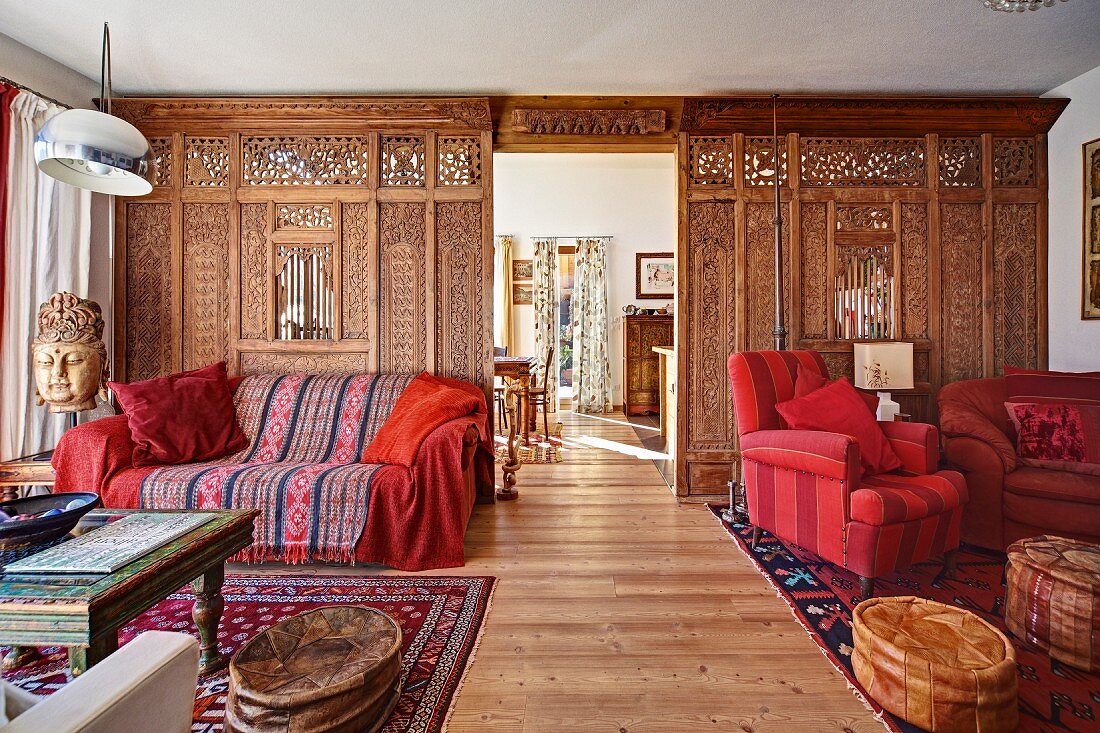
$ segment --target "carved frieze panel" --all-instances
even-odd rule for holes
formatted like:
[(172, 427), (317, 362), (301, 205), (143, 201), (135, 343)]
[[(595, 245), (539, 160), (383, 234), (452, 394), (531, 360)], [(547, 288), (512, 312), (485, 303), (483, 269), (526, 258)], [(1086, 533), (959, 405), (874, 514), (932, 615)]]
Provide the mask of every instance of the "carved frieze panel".
[(303, 373), (314, 374), (335, 374), (368, 371), (366, 355), (361, 353), (317, 352), (300, 353), (286, 352), (255, 352), (247, 351), (240, 354), (240, 374), (246, 375), (270, 373), (281, 374)]
[(578, 135), (644, 135), (663, 132), (666, 127), (666, 112), (660, 109), (626, 109), (604, 110), (578, 109), (515, 109), (512, 113), (512, 131), (533, 134)]
[(269, 270), (270, 228), (268, 220), (268, 205), (260, 203), (241, 204), (240, 225), (241, 234), (240, 271), (241, 323), (241, 339), (270, 339), (268, 312), (268, 299), (271, 274)]
[(1004, 366), (1037, 368), (1038, 319), (1036, 207), (1032, 204), (995, 204), (993, 210), (994, 371), (1001, 375)]
[(994, 172), (994, 185), (1007, 187), (1022, 186), (1032, 186), (1036, 184), (1034, 139), (1030, 138), (995, 138), (993, 144)]
[[(747, 136), (744, 140), (744, 169), (745, 185), (752, 186), (774, 186), (775, 168), (775, 155), (772, 137), (757, 137)], [(787, 185), (787, 159), (786, 138), (780, 137), (779, 142), (780, 151), (779, 162), (780, 185)]]
[(702, 137), (694, 136), (689, 139), (690, 172), (689, 177), (690, 185), (715, 185), (730, 186), (734, 184), (732, 139), (727, 137)]
[(475, 137), (452, 137), (440, 136), (437, 140), (437, 185), (448, 186), (475, 186), (481, 184), (481, 160), (480, 139)]
[(826, 203), (806, 202), (801, 205), (801, 246), (800, 250), (801, 264), (801, 316), (802, 334), (803, 338), (824, 339), (828, 334), (827, 259), (828, 255), (827, 208)]
[(369, 138), (365, 136), (245, 136), (241, 138), (242, 150), (242, 183), (249, 186), (262, 185), (285, 185), (300, 186), (323, 185), (367, 185), (369, 178)]
[(368, 204), (360, 202), (347, 202), (341, 206), (341, 228), (343, 265), (342, 269), (343, 285), (343, 338), (366, 339), (371, 338), (373, 310), (371, 306), (371, 288), (369, 264), (372, 258), (370, 250), (369, 211)]
[(183, 255), (183, 317), (186, 327), (182, 329), (183, 343), (183, 369), (192, 369), (229, 358), (229, 204), (215, 203), (184, 203), (182, 229)]
[(903, 203), (902, 207), (901, 236), (901, 250), (902, 339), (924, 339), (929, 337), (929, 307), (928, 212), (925, 204)]
[(379, 204), (380, 281), (388, 285), (380, 290), (380, 368), (382, 372), (413, 373), (426, 368), (426, 285), (425, 276), (427, 263), (425, 229), (426, 210), (423, 202), (384, 202)]
[(732, 449), (736, 435), (729, 391), (726, 364), (729, 354), (737, 348), (736, 317), (737, 307), (735, 281), (736, 266), (735, 221), (736, 205), (732, 202), (690, 203), (688, 207), (688, 237), (686, 262), (690, 270), (690, 282), (697, 283), (688, 293), (688, 338), (690, 386), (687, 417), (690, 449)]
[(836, 208), (835, 223), (837, 232), (856, 232), (889, 231), (893, 230), (893, 210), (891, 205), (854, 204), (854, 205), (838, 204)]
[[(775, 282), (773, 204), (757, 203), (747, 203), (746, 208), (747, 246), (746, 261), (746, 284), (747, 342), (749, 350), (774, 349), (775, 305)], [(783, 227), (784, 247), (784, 311), (786, 324), (790, 324), (791, 282), (789, 209), (784, 209), (783, 216), (788, 224)]]
[(168, 186), (172, 184), (172, 177), (174, 172), (173, 165), (172, 137), (154, 137), (149, 139), (150, 147), (150, 153), (155, 169), (152, 185), (157, 186)]
[(228, 137), (194, 137), (186, 136), (185, 141), (185, 152), (184, 185), (192, 187), (225, 187), (229, 185), (229, 168), (230, 158)]
[(983, 375), (982, 334), (982, 250), (983, 246), (982, 203), (943, 203), (941, 207), (941, 273), (942, 329), (941, 346), (943, 366), (942, 373), (945, 382), (978, 378)]
[(276, 230), (309, 230), (313, 229), (328, 230), (333, 230), (333, 212), (331, 204), (277, 204), (276, 209)]
[(425, 183), (425, 139), (419, 136), (382, 136), (381, 141), (381, 186), (404, 186), (423, 187)]
[(925, 157), (924, 140), (919, 138), (878, 139), (872, 138), (802, 138), (802, 182), (804, 186), (924, 186), (926, 178), (924, 161)]
[(485, 299), (492, 296), (484, 287), (484, 262), (482, 243), (482, 204), (478, 202), (441, 202), (436, 205), (437, 278), (436, 327), (436, 373), (480, 383), (485, 379), (489, 355), (481, 316), (489, 307)]
[(852, 381), (854, 374), (854, 358), (852, 354), (847, 352), (822, 352), (821, 355), (826, 364), (830, 378), (835, 379), (842, 377), (846, 377)]
[(125, 378), (129, 381), (148, 379), (172, 371), (172, 257), (171, 248), (172, 208), (169, 203), (127, 203), (126, 208), (127, 241), (126, 246), (126, 355)]
[(940, 187), (976, 187), (980, 188), (983, 184), (982, 180), (981, 139), (974, 137), (965, 138), (939, 138), (938, 174)]

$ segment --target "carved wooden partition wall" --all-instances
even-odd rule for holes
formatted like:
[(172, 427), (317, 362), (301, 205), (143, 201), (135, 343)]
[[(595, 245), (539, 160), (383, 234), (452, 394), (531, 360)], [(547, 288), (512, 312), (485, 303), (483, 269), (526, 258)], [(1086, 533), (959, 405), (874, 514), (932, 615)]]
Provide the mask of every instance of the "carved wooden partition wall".
[[(934, 394), (946, 382), (999, 374), (1004, 365), (1046, 366), (1046, 133), (1067, 100), (902, 100), (789, 98), (780, 100), (780, 164), (784, 219), (786, 315), (790, 348), (811, 348), (822, 352), (832, 376), (853, 375), (852, 341), (889, 337), (914, 343), (916, 389), (894, 396), (915, 419), (934, 419)], [(723, 495), (737, 472), (737, 442), (725, 364), (732, 351), (771, 348), (774, 316), (773, 150), (770, 99), (686, 99), (680, 135), (680, 210), (678, 340), (680, 345), (677, 453), (677, 494), (692, 499)], [(878, 312), (868, 321), (862, 301), (870, 293)]]
[(133, 381), (226, 359), (232, 372), (339, 371), (434, 372), (490, 386), (492, 309), (491, 123), (487, 99), (397, 98), (237, 98), (229, 99), (116, 99), (115, 112), (136, 125), (153, 143), (159, 168), (151, 196), (118, 200), (116, 234), (116, 377)]

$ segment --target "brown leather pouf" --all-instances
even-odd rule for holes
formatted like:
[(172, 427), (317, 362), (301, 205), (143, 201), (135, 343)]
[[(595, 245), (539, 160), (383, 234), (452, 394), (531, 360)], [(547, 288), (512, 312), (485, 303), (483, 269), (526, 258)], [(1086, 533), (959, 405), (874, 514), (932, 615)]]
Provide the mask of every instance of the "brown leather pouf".
[(349, 606), (331, 606), (310, 611), (282, 621), (247, 642), (230, 661), (225, 733), (372, 733), (380, 729), (400, 695), (401, 631), (396, 621), (379, 610)]
[(881, 706), (908, 722), (935, 733), (990, 733), (1015, 730), (1018, 719), (1016, 653), (1005, 635), (980, 617), (959, 608), (911, 596), (866, 599), (853, 612), (854, 651), (852, 660), (857, 679)]
[(1087, 671), (1100, 671), (1100, 545), (1046, 535), (1016, 542), (1007, 549), (1008, 561), (1005, 618), (1007, 628), (1018, 637), (1048, 652), (1051, 657), (1071, 666)]

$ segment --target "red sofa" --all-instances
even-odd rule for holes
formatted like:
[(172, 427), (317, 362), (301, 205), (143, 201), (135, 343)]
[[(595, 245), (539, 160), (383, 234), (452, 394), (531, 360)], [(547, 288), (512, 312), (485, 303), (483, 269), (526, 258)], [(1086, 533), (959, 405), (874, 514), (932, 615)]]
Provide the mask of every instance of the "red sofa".
[(947, 462), (965, 475), (971, 498), (963, 516), (963, 541), (983, 547), (1002, 550), (1016, 540), (1050, 533), (1100, 544), (1100, 476), (1021, 465), (1017, 459), (1011, 424), (1005, 406), (1007, 396), (1004, 378), (987, 378), (950, 383), (940, 390), (938, 397), (943, 446)]
[(60, 442), (53, 456), (58, 491), (95, 491), (109, 508), (257, 508), (256, 542), (240, 559), (315, 560), (378, 563), (409, 571), (460, 566), (464, 563), (464, 536), (475, 500), (493, 497), (493, 461), (484, 395), (477, 386), (451, 379), (442, 382), (479, 396), (479, 410), (440, 425), (424, 439), (412, 466), (360, 464), (359, 459), (413, 377), (409, 375), (357, 375), (256, 375), (239, 380), (233, 395), (238, 420), (249, 441), (247, 449), (214, 461), (173, 466), (132, 466), (133, 442), (125, 415), (101, 419), (72, 428)]
[(873, 595), (873, 578), (943, 554), (947, 571), (951, 572), (959, 542), (962, 509), (967, 501), (967, 488), (961, 475), (953, 471), (937, 471), (938, 437), (935, 426), (917, 423), (882, 422), (881, 427), (903, 465), (900, 472), (862, 475), (858, 442), (850, 435), (820, 431), (787, 429), (774, 405), (793, 398), (799, 366), (813, 375), (829, 376), (823, 358), (815, 351), (764, 351), (734, 353), (728, 363), (742, 462), (742, 472), (750, 521), (755, 526), (754, 545), (763, 529), (858, 574), (864, 599)]

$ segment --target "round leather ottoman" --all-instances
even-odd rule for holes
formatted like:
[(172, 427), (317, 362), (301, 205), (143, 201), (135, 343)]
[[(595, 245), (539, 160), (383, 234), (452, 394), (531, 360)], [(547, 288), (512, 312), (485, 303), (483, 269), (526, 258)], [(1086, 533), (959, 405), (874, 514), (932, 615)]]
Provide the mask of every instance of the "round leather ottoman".
[(915, 597), (871, 598), (860, 603), (853, 611), (854, 650), (852, 660), (856, 677), (870, 695), (889, 712), (933, 733), (1015, 731), (1018, 719), (1016, 653), (1005, 635), (989, 623), (963, 609)]
[(1005, 617), (1007, 628), (1018, 637), (1048, 652), (1051, 657), (1071, 666), (1087, 671), (1100, 671), (1100, 545), (1046, 535), (1014, 542), (1007, 550), (1008, 560)]
[(380, 729), (400, 695), (401, 631), (396, 621), (379, 610), (349, 606), (331, 606), (310, 611), (282, 621), (247, 642), (231, 659), (224, 731), (239, 733), (372, 733)]

